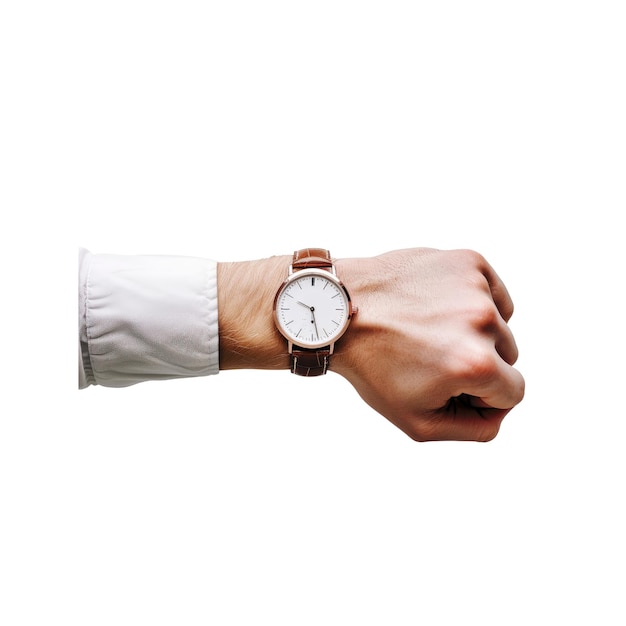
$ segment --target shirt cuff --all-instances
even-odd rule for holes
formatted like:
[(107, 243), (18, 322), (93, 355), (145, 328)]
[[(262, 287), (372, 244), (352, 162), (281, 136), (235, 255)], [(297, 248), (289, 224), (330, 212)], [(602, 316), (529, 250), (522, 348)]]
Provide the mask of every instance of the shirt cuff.
[(79, 261), (79, 388), (94, 384), (115, 387), (122, 387), (145, 381), (218, 374), (219, 369), (219, 343), (217, 287), (217, 262), (194, 257), (156, 256), (94, 255), (85, 250), (80, 250)]

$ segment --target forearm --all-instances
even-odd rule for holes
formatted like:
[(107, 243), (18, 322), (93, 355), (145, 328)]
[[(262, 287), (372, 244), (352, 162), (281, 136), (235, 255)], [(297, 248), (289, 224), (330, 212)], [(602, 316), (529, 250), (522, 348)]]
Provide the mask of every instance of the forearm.
[(244, 262), (218, 263), (217, 270), (218, 281), (219, 337), (220, 370), (241, 369), (289, 369), (289, 358), (286, 343), (277, 330), (273, 322), (273, 302), (276, 291), (287, 275), (288, 268), (291, 261), (289, 256), (275, 256), (270, 258)]

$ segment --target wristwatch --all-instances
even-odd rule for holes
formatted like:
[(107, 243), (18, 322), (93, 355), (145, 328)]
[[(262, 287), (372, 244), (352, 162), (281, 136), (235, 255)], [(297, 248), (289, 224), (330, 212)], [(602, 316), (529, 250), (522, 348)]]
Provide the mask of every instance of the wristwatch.
[(335, 342), (344, 334), (357, 310), (352, 304), (348, 291), (337, 276), (329, 251), (321, 248), (308, 248), (294, 252), (293, 260), (286, 279), (277, 291), (274, 301), (274, 319), (279, 332), (287, 339), (292, 373), (304, 376), (324, 375), (327, 371), (330, 357), (333, 353)]

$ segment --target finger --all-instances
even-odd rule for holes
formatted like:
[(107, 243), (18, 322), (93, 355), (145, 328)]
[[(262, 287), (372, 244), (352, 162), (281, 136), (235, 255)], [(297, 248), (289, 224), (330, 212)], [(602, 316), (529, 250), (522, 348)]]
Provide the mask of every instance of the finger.
[(507, 364), (511, 365), (516, 362), (518, 355), (518, 348), (512, 332), (510, 328), (495, 305), (491, 294), (485, 294), (484, 299), (482, 299), (478, 305), (466, 312), (466, 322), (470, 327), (472, 335), (477, 331), (481, 336), (490, 338), (498, 353)]
[(512, 332), (508, 325), (502, 321), (499, 325), (495, 337), (495, 348), (500, 357), (508, 364), (512, 365), (517, 361), (519, 354), (518, 347)]
[(487, 261), (483, 259), (483, 263), (481, 270), (487, 281), (490, 289), (493, 300), (503, 319), (508, 322), (512, 316), (514, 311), (514, 305), (511, 297), (504, 283), (497, 273)]
[[(451, 398), (445, 408), (439, 411), (430, 423), (422, 424), (418, 430), (419, 440), (424, 441), (446, 440), (465, 441), (479, 441), (484, 442), (492, 440), (498, 434), (502, 421), (511, 409), (499, 409), (483, 406), (474, 406), (468, 401), (467, 396), (463, 395), (455, 398)], [(413, 432), (413, 438), (417, 438)]]
[(485, 402), (479, 398), (465, 394), (462, 394), (459, 398), (459, 400), (464, 402), (471, 407), (477, 409), (481, 409), (492, 408)]
[(498, 354), (494, 354), (490, 357), (483, 357), (482, 362), (475, 364), (473, 373), (466, 378), (466, 386), (461, 392), (478, 398), (489, 406), (498, 409), (510, 409), (517, 405), (523, 399), (525, 391), (525, 381), (521, 373), (506, 362)]

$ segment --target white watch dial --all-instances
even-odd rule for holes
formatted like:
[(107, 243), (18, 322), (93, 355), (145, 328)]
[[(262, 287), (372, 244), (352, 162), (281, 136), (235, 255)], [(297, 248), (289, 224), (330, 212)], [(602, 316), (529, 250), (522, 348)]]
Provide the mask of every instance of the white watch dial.
[(351, 312), (349, 297), (337, 279), (329, 273), (322, 270), (305, 270), (293, 274), (276, 296), (275, 307), (275, 317), (279, 328), (285, 337), (298, 346), (314, 348), (330, 345), (343, 334), (349, 321)]

